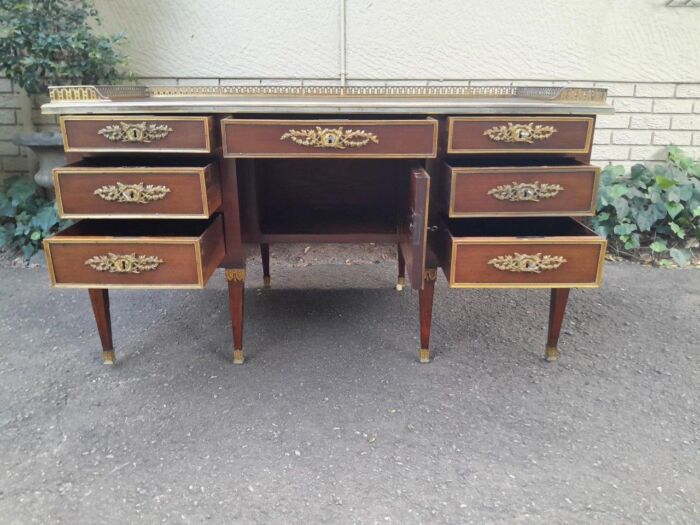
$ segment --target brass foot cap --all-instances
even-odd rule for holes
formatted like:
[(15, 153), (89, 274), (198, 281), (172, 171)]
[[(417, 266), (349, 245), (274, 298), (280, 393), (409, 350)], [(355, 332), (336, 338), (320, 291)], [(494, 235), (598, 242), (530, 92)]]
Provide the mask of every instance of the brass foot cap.
[(557, 347), (546, 347), (545, 356), (546, 361), (552, 362), (557, 360), (559, 355), (559, 351)]
[(399, 277), (396, 286), (396, 290), (398, 291), (402, 291), (405, 285), (405, 278), (403, 277)]
[(420, 354), (419, 359), (421, 363), (429, 363), (430, 361), (430, 350), (428, 349), (420, 349)]
[(270, 288), (271, 286), (271, 278), (270, 276), (267, 276), (263, 277), (263, 287), (266, 288)]
[(233, 363), (236, 364), (243, 364), (244, 362), (244, 354), (242, 350), (234, 350), (233, 355)]
[(103, 364), (107, 365), (111, 365), (115, 364), (115, 351), (113, 350), (106, 350), (108, 351), (103, 351)]

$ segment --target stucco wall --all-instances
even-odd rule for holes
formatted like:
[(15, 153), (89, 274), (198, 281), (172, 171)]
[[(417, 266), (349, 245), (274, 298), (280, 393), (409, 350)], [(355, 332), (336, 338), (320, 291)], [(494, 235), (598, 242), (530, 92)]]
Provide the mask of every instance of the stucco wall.
[(125, 30), (131, 38), (127, 48), (135, 74), (142, 76), (209, 78), (281, 78), (338, 79), (342, 65), (341, 30), (346, 27), (345, 60), (349, 79), (532, 79), (658, 82), (700, 82), (700, 8), (665, 8), (665, 0), (429, 0), (148, 0), (97, 0), (108, 30)]
[[(566, 83), (607, 87), (617, 114), (599, 118), (593, 155), (595, 162), (627, 164), (663, 158), (665, 145), (676, 144), (700, 158), (700, 8), (665, 8), (666, 0), (215, 0), (95, 0), (107, 32), (125, 31), (130, 39), (123, 49), (130, 58), (129, 69), (146, 84), (339, 83), (344, 71), (348, 84), (404, 83), (418, 84), (439, 82), (476, 85), (508, 83), (558, 85)], [(21, 130), (22, 122), (16, 87), (0, 77), (0, 175), (27, 172), (27, 152), (11, 143), (12, 136)], [(31, 118), (40, 129), (55, 129), (55, 119), (35, 111)]]

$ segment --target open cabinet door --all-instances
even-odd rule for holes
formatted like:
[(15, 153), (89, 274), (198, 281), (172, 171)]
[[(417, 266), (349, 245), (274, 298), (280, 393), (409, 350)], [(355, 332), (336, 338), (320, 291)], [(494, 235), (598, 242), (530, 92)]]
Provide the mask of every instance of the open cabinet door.
[(425, 268), (427, 241), (428, 203), (430, 191), (430, 177), (423, 167), (414, 167), (410, 173), (409, 188), (407, 198), (399, 219), (399, 248), (403, 254), (410, 283), (414, 289), (421, 289), (423, 285), (423, 275)]

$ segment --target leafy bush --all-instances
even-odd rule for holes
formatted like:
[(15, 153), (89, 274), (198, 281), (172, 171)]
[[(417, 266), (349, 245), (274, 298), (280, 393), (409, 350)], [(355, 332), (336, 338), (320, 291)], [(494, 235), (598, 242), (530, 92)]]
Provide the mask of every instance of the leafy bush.
[(124, 76), (117, 70), (125, 61), (125, 57), (114, 50), (114, 46), (124, 40), (122, 32), (114, 35), (93, 35), (93, 27), (101, 23), (91, 0), (0, 0), (0, 69), (4, 70), (7, 77), (31, 94), (46, 93), (48, 85), (93, 84), (113, 83)]
[(626, 173), (623, 166), (607, 166), (601, 174), (596, 217), (592, 219), (593, 228), (600, 234), (610, 239), (612, 248), (624, 254), (645, 258), (663, 265), (671, 264), (669, 257), (679, 265), (688, 265), (694, 258), (700, 239), (700, 161), (689, 158), (678, 148), (670, 147), (666, 163), (649, 166), (638, 164), (632, 167), (630, 173)]
[(31, 179), (15, 175), (0, 182), (0, 248), (8, 247), (20, 249), (25, 259), (29, 259), (41, 249), (43, 238), (56, 231), (66, 223), (58, 220), (57, 212), (54, 202), (46, 199), (42, 196), (40, 189)]

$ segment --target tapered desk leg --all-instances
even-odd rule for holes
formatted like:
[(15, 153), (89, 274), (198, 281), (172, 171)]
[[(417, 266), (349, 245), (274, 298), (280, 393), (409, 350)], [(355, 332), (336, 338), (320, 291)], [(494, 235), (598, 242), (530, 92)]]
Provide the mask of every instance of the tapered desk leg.
[(244, 307), (244, 285), (246, 272), (245, 269), (226, 269), (225, 274), (228, 282), (229, 302), (231, 316), (233, 335), (233, 360), (234, 364), (243, 364), (244, 360), (243, 345), (243, 329)]
[(549, 320), (547, 342), (545, 356), (546, 361), (553, 361), (557, 360), (559, 353), (558, 346), (558, 342), (569, 294), (570, 289), (565, 288), (551, 290)]
[(434, 291), (435, 284), (437, 276), (437, 270), (433, 269), (427, 269), (424, 273), (423, 288), (419, 290), (420, 329), (420, 341), (421, 345), (419, 359), (421, 363), (428, 363), (430, 360), (430, 348), (429, 344), (431, 328)]
[(405, 285), (405, 260), (402, 253), (400, 245), (397, 245), (398, 259), (398, 276), (396, 288), (397, 291), (402, 291)]
[(115, 363), (115, 353), (113, 345), (111, 321), (109, 302), (109, 293), (107, 289), (88, 289), (90, 299), (100, 338), (103, 351), (103, 362), (110, 365)]
[(265, 243), (261, 243), (260, 248), (263, 270), (263, 279), (264, 287), (268, 289), (271, 285), (270, 268), (270, 259), (269, 244)]

